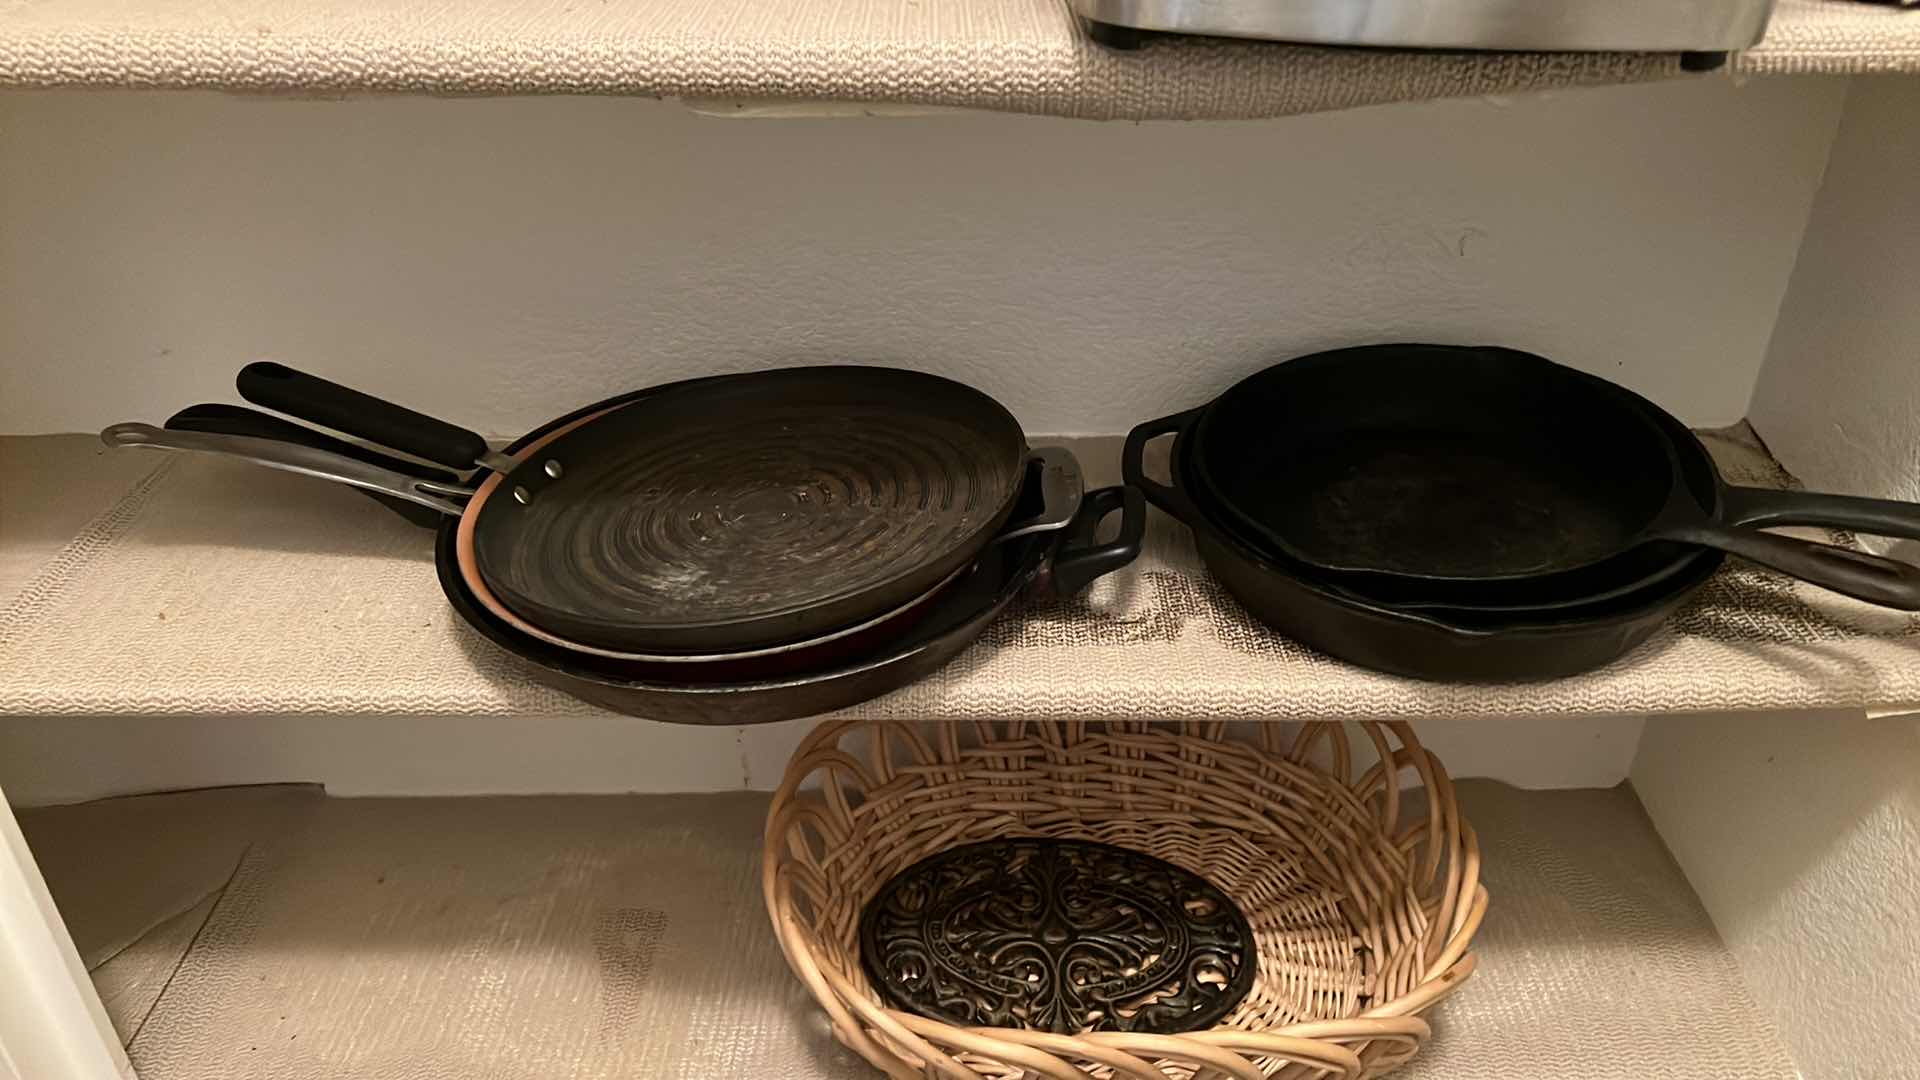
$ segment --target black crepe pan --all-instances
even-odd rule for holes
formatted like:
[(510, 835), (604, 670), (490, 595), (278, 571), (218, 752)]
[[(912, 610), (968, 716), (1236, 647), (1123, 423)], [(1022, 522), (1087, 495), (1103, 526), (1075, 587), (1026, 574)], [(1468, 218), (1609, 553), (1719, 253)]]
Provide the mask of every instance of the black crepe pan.
[(242, 396), (254, 403), (460, 471), (488, 466), (466, 503), (476, 581), (524, 621), (573, 642), (620, 652), (733, 652), (811, 638), (899, 608), (973, 560), (1004, 524), (1019, 493), (1028, 453), (1018, 422), (992, 398), (962, 384), (922, 373), (875, 367), (793, 368), (689, 381), (599, 410), (550, 431), (538, 454), (517, 462), (493, 454), (478, 434), (278, 365), (253, 363), (237, 380)]
[(1626, 594), (1678, 572), (1692, 548), (1716, 547), (1871, 603), (1920, 610), (1920, 566), (1735, 525), (1732, 512), (1753, 523), (1822, 525), (1881, 535), (1920, 536), (1920, 506), (1883, 500), (1728, 487), (1716, 479), (1713, 499), (1690, 490), (1683, 473), (1706, 451), (1663, 410), (1618, 386), (1527, 353), (1496, 347), (1390, 345), (1338, 350), (1277, 364), (1244, 380), (1198, 411), (1149, 424), (1150, 428), (1190, 430), (1188, 457), (1195, 497), (1240, 538), (1375, 599), (1401, 606), (1521, 611), (1550, 609)]
[[(1726, 555), (1716, 550), (1702, 550), (1663, 581), (1636, 592), (1561, 613), (1518, 618), (1470, 613), (1438, 615), (1396, 608), (1320, 580), (1310, 568), (1268, 554), (1232, 533), (1194, 502), (1185, 436), (1176, 438), (1172, 452), (1170, 485), (1148, 478), (1142, 465), (1146, 446), (1157, 434), (1149, 423), (1131, 432), (1122, 455), (1125, 483), (1139, 488), (1150, 502), (1191, 528), (1202, 560), (1214, 576), (1252, 617), (1297, 641), (1336, 658), (1377, 671), (1442, 682), (1516, 682), (1571, 676), (1604, 666), (1645, 641), (1722, 565)], [(1710, 487), (1713, 480), (1696, 465), (1686, 476), (1694, 490)]]

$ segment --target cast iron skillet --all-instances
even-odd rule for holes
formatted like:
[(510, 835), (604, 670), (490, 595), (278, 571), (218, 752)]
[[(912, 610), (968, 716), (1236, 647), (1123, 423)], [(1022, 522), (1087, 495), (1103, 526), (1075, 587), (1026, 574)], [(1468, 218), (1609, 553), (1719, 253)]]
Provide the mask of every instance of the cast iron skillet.
[(1690, 433), (1672, 434), (1672, 416), (1623, 388), (1528, 353), (1503, 348), (1391, 345), (1338, 350), (1281, 363), (1249, 377), (1194, 414), (1153, 422), (1155, 430), (1183, 427), (1195, 498), (1239, 538), (1376, 599), (1400, 605), (1537, 610), (1630, 592), (1678, 571), (1691, 544), (1720, 548), (1861, 599), (1902, 609), (1920, 609), (1920, 566), (1738, 526), (1727, 514), (1741, 509), (1749, 522), (1835, 526), (1873, 534), (1920, 537), (1920, 506), (1883, 500), (1724, 487), (1716, 481), (1717, 503), (1690, 491), (1684, 473), (1705, 453)]
[[(1159, 432), (1150, 424), (1133, 429), (1122, 456), (1125, 482), (1141, 489), (1149, 501), (1192, 528), (1198, 549), (1209, 570), (1255, 618), (1296, 640), (1335, 657), (1374, 670), (1432, 680), (1456, 682), (1503, 682), (1564, 677), (1603, 666), (1643, 642), (1719, 568), (1726, 555), (1711, 549), (1696, 553), (1665, 579), (1641, 591), (1544, 616), (1515, 618), (1467, 613), (1445, 619), (1376, 602), (1319, 579), (1310, 568), (1259, 551), (1224, 528), (1190, 499), (1191, 471), (1185, 462), (1186, 435), (1175, 440), (1169, 486), (1147, 478), (1142, 464), (1146, 446)], [(1699, 492), (1715, 483), (1710, 467), (1697, 462), (1683, 470), (1688, 487)]]
[(810, 638), (897, 609), (973, 561), (1008, 519), (1022, 484), (1028, 453), (1019, 423), (992, 398), (963, 384), (923, 373), (876, 367), (795, 368), (709, 378), (662, 387), (543, 428), (544, 445), (520, 463), (492, 454), (477, 434), (279, 365), (251, 364), (237, 380), (244, 398), (261, 405), (461, 471), (486, 465), (463, 508), (476, 581), (524, 621), (573, 642), (623, 652), (727, 652)]

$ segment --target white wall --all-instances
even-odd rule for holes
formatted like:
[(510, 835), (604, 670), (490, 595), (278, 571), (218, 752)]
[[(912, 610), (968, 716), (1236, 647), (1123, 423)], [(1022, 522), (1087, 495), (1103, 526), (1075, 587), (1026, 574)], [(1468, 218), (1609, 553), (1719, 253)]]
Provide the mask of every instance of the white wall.
[(1920, 717), (1868, 719), (1855, 711), (1663, 720), (1646, 727), (1631, 778), (1635, 788), (1739, 964), (1756, 999), (1771, 1015), (1797, 1065), (1809, 1080), (1887, 1080), (1920, 1076)]
[[(1871, 720), (1856, 711), (1654, 722), (1646, 727), (1631, 777), (1656, 824), (1741, 964), (1757, 1000), (1771, 1012), (1803, 1074), (1815, 1080), (1920, 1077), (1920, 716)], [(1901, 79), (1856, 79), (1752, 406), (1755, 425), (1779, 458), (1812, 487), (1920, 499), (1920, 180), (1920, 81)]]
[(1844, 117), (1751, 408), (1754, 423), (1777, 457), (1811, 487), (1920, 501), (1920, 79), (1857, 79), (1848, 95)]
[(1494, 341), (1534, 348), (1641, 388), (1695, 423), (1729, 423), (1745, 409), (1839, 110), (1843, 82), (1784, 78), (1742, 85), (1712, 80), (1386, 107), (1257, 123), (1106, 125), (998, 115), (744, 121), (702, 118), (671, 102), (607, 99), (251, 99), (188, 93), (6, 93), (0, 109), (0, 432), (84, 430), (230, 394), (233, 371), (256, 357), (310, 366), (503, 435), (620, 388), (696, 373), (777, 363), (846, 360), (904, 363), (960, 376), (1002, 396), (1036, 433), (1110, 432), (1213, 392), (1268, 360), (1322, 347), (1387, 339)]

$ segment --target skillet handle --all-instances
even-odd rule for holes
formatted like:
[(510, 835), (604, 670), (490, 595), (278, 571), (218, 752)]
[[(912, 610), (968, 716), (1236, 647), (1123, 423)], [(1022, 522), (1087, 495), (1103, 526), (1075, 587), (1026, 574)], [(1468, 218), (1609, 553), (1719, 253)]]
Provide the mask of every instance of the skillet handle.
[[(200, 404), (187, 407), (168, 419), (163, 427), (169, 430), (252, 437), (296, 444), (357, 460), (387, 470), (447, 484), (458, 484), (459, 478), (451, 472), (398, 459), (267, 413), (229, 404)], [(424, 528), (435, 528), (446, 516), (442, 511), (386, 493), (363, 488), (354, 489), (387, 507), (406, 520)]]
[[(1053, 556), (1050, 574), (1051, 590), (1059, 596), (1071, 596), (1083, 590), (1095, 579), (1129, 564), (1138, 556), (1145, 531), (1145, 502), (1139, 490), (1131, 486), (1114, 486), (1087, 493), (1081, 502), (1081, 512)], [(1100, 525), (1116, 510), (1122, 514), (1120, 530), (1115, 540), (1105, 544), (1095, 544)]]
[(235, 381), (240, 394), (249, 402), (463, 471), (471, 469), (488, 457), (491, 450), (483, 437), (471, 431), (323, 379), (270, 361), (246, 364)]
[(1752, 529), (1711, 522), (1670, 533), (1663, 537), (1714, 547), (1828, 589), (1867, 602), (1904, 611), (1920, 611), (1920, 566), (1871, 554)]
[(1764, 527), (1792, 525), (1823, 526), (1870, 535), (1920, 540), (1920, 504), (1884, 499), (1759, 488), (1730, 486), (1723, 491), (1723, 518), (1731, 523)]
[(119, 423), (102, 430), (101, 441), (112, 447), (137, 447), (218, 454), (277, 469), (325, 479), (398, 497), (459, 518), (472, 491), (464, 487), (420, 478), (310, 446), (268, 438), (155, 427), (139, 423)]
[[(1181, 521), (1191, 526), (1200, 521), (1202, 516), (1182, 490), (1147, 478), (1144, 471), (1144, 456), (1146, 444), (1156, 438), (1171, 433), (1185, 433), (1206, 406), (1196, 408), (1140, 424), (1127, 435), (1121, 460), (1125, 485), (1142, 491), (1147, 501)], [(1177, 485), (1180, 479), (1176, 476), (1171, 478)]]

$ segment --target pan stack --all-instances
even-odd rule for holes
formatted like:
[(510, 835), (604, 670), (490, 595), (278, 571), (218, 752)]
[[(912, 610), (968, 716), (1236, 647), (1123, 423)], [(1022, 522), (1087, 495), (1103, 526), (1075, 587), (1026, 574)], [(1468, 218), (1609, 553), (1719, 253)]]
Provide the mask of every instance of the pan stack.
[[(320, 427), (233, 405), (193, 405), (159, 427), (120, 423), (102, 434), (110, 445), (213, 452), (353, 485), (435, 532), (439, 578), (450, 603), (474, 631), (533, 665), (536, 674), (569, 693), (630, 714), (677, 722), (743, 724), (811, 715), (870, 699), (933, 671), (962, 650), (1018, 594), (1035, 588), (1070, 594), (1137, 555), (1145, 508), (1138, 495), (1118, 488), (1083, 493), (1078, 463), (1063, 449), (1030, 449), (1015, 418), (989, 395), (940, 377), (881, 367), (794, 368), (693, 380), (624, 394), (556, 418), (496, 453), (479, 434), (274, 363), (248, 365), (236, 381), (244, 399)], [(1118, 539), (1095, 541), (1102, 520), (1122, 515)]]
[[(1920, 506), (1886, 500), (1733, 487), (1723, 482), (1701, 442), (1672, 415), (1622, 387), (1531, 354), (1498, 347), (1386, 345), (1337, 350), (1281, 363), (1250, 376), (1201, 408), (1142, 424), (1129, 435), (1124, 464), (1127, 479), (1157, 505), (1190, 526), (1209, 568), (1252, 614), (1299, 641), (1375, 670), (1445, 681), (1502, 681), (1565, 676), (1602, 666), (1643, 641), (1733, 554), (1870, 603), (1920, 611), (1920, 566), (1765, 531), (1760, 526), (1811, 525), (1881, 536), (1920, 538)], [(1148, 478), (1142, 465), (1147, 442), (1173, 433), (1170, 484)]]

